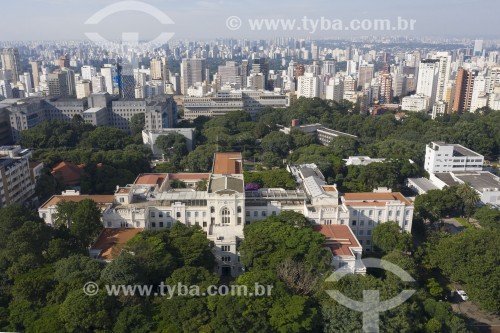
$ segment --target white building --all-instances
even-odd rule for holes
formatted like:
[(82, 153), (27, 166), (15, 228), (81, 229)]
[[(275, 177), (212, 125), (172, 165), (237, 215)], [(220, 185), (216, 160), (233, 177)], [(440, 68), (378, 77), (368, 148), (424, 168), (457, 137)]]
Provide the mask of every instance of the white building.
[[(338, 252), (333, 251), (332, 264), (337, 267), (354, 262), (364, 248), (368, 251), (372, 250), (371, 231), (377, 224), (395, 220), (407, 232), (411, 231), (413, 204), (400, 193), (390, 192), (347, 194), (342, 198), (335, 185), (327, 185), (322, 174), (315, 165), (290, 166), (289, 170), (296, 179), (299, 186), (296, 190), (272, 189), (265, 188), (245, 191), (241, 153), (216, 153), (211, 173), (147, 174), (139, 175), (134, 183), (125, 187), (118, 187), (114, 196), (95, 197), (95, 200), (103, 210), (103, 223), (107, 231), (113, 229), (120, 232), (124, 229), (146, 230), (158, 230), (170, 227), (178, 221), (189, 226), (197, 225), (206, 232), (208, 239), (214, 242), (214, 254), (217, 260), (216, 271), (221, 275), (239, 276), (243, 271), (243, 267), (239, 261), (239, 245), (244, 236), (243, 229), (245, 225), (285, 211), (293, 211), (303, 214), (312, 224), (332, 226), (334, 231), (325, 245), (329, 247), (339, 242), (346, 242)], [(48, 224), (52, 224), (57, 202), (64, 199), (73, 201), (92, 197), (86, 196), (55, 196), (39, 208), (39, 214)], [(96, 245), (91, 252), (92, 256), (105, 261), (106, 257), (101, 254), (102, 248)], [(363, 273), (362, 267), (355, 267), (357, 273)]]
[(431, 107), (433, 105), (436, 99), (439, 75), (440, 60), (432, 59), (422, 60), (419, 66), (419, 70), (416, 95), (423, 95), (429, 98)]
[(430, 99), (429, 97), (422, 94), (418, 94), (416, 95), (408, 96), (403, 98), (401, 107), (403, 111), (418, 112), (425, 112), (429, 111), (430, 105)]
[(87, 98), (91, 93), (91, 82), (87, 80), (82, 80), (84, 81), (77, 82), (76, 85), (76, 98), (79, 99)]
[(372, 163), (383, 163), (387, 160), (384, 158), (373, 158), (366, 156), (351, 156), (347, 159), (344, 159), (345, 163), (346, 161), (346, 166), (355, 165), (360, 166), (364, 166), (368, 165)]
[(320, 97), (320, 81), (318, 77), (312, 73), (306, 73), (302, 76), (298, 77), (297, 94), (298, 98), (302, 97), (311, 98)]
[(481, 155), (469, 149), (457, 144), (447, 144), (443, 142), (432, 142), (426, 146), (425, 167), (424, 165), (425, 170), (431, 174), (434, 173), (441, 173), (461, 171), (481, 171), (484, 163), (484, 156)]
[(33, 196), (35, 192), (35, 180), (32, 176), (32, 171), (29, 160), (32, 152), (27, 149), (23, 149), (19, 146), (2, 146), (0, 149), (0, 208), (10, 204), (21, 204), (25, 202)]
[(367, 252), (373, 250), (372, 235), (373, 230), (378, 224), (390, 221), (396, 222), (404, 232), (411, 233), (414, 207), (412, 202), (400, 193), (394, 193), (389, 190), (383, 189), (381, 191), (372, 193), (345, 193), (342, 199), (343, 205), (347, 207), (349, 211), (349, 220), (340, 220), (340, 224), (348, 224), (360, 243)]

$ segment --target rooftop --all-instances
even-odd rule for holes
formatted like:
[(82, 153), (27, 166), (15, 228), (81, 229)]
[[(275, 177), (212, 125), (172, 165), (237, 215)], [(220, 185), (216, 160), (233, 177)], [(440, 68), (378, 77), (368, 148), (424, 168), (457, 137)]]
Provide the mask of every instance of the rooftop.
[(160, 186), (167, 177), (169, 175), (165, 173), (160, 173), (162, 174), (142, 174), (138, 176), (135, 182), (136, 185), (158, 185)]
[(483, 171), (476, 172), (454, 172), (454, 177), (458, 179), (464, 183), (468, 183), (476, 190), (481, 192), (485, 192), (485, 190), (496, 190), (496, 191), (500, 190), (500, 178), (489, 172)]
[(121, 250), (125, 244), (139, 233), (144, 230), (140, 228), (134, 229), (116, 228), (118, 229), (104, 229), (100, 236), (94, 244), (91, 249), (94, 250), (100, 250), (99, 259), (106, 260), (110, 260), (120, 254)]
[(326, 242), (326, 246), (331, 250), (334, 256), (352, 256), (354, 255), (351, 248), (359, 248), (361, 251), (361, 246), (349, 227), (346, 225), (315, 225), (312, 229), (323, 234), (327, 238)]
[(54, 195), (46, 202), (45, 202), (41, 208), (47, 208), (53, 206), (62, 201), (71, 202), (79, 202), (86, 199), (90, 199), (96, 202), (100, 207), (104, 207), (112, 204), (114, 200), (114, 195)]
[(431, 190), (435, 190), (439, 188), (438, 187), (432, 183), (429, 179), (425, 178), (421, 177), (423, 178), (409, 178), (408, 181), (410, 181), (414, 184), (419, 188), (425, 192), (427, 192)]
[(398, 192), (377, 193), (375, 192), (367, 192), (363, 193), (344, 193), (344, 201), (349, 201), (351, 205), (355, 202), (372, 203), (378, 203), (382, 202), (384, 204), (391, 201), (399, 201), (407, 205), (412, 205), (411, 201)]
[(215, 155), (213, 166), (213, 174), (242, 174), (243, 170), (242, 165), (242, 153), (221, 153), (217, 152)]

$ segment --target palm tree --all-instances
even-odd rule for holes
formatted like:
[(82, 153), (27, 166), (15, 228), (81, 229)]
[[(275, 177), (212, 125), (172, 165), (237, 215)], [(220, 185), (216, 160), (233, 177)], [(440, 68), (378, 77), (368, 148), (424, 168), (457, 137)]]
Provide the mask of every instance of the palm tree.
[(474, 209), (480, 201), (480, 196), (475, 189), (471, 187), (469, 183), (465, 183), (457, 186), (457, 194), (463, 201), (463, 207), (467, 216), (467, 222), (469, 222), (470, 217)]

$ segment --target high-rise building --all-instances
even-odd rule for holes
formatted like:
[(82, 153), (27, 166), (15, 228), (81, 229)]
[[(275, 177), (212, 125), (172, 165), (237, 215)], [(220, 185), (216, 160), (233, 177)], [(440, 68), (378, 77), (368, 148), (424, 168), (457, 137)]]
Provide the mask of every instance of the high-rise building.
[(474, 112), (478, 109), (485, 106), (483, 100), (484, 100), (484, 96), (486, 92), (487, 81), (484, 75), (480, 74), (481, 75), (476, 76), (474, 80), (471, 101), (470, 112)]
[(298, 98), (302, 97), (311, 98), (320, 97), (320, 82), (319, 77), (311, 73), (306, 73), (298, 78), (297, 96)]
[(64, 68), (60, 70), (62, 73), (66, 73), (67, 83), (68, 88), (69, 96), (73, 96), (72, 97), (76, 95), (76, 88), (75, 73), (72, 69), (68, 68)]
[(128, 64), (124, 65), (116, 64), (113, 69), (113, 90), (114, 92), (118, 91), (118, 96), (122, 99), (135, 99), (135, 86), (136, 88), (134, 77), (133, 69), (132, 65)]
[(373, 64), (370, 64), (366, 65), (362, 65), (359, 67), (358, 82), (358, 87), (363, 87), (367, 84), (371, 84), (372, 80), (374, 76), (374, 66)]
[(68, 55), (64, 55), (59, 58), (59, 66), (61, 69), (64, 68), (69, 68), (70, 66), (70, 57), (69, 59)]
[(269, 63), (267, 59), (265, 58), (256, 58), (252, 60), (251, 73), (259, 74), (259, 73), (263, 74), (264, 77), (265, 87), (267, 87), (269, 76)]
[(472, 71), (461, 68), (457, 72), (454, 101), (452, 111), (456, 113), (462, 113), (470, 110), (472, 99), (472, 95), (475, 77), (477, 76), (477, 71)]
[(163, 62), (161, 58), (156, 58), (151, 60), (150, 68), (150, 72), (151, 80), (162, 80), (164, 79)]
[(448, 83), (450, 77), (451, 65), (451, 55), (447, 52), (439, 52), (432, 58), (439, 60), (438, 78), (437, 87), (436, 97), (434, 102), (443, 101), (445, 97), (445, 89)]
[(325, 60), (324, 62), (323, 60), (321, 74), (326, 75), (330, 75), (331, 77), (335, 76), (336, 72), (336, 62), (333, 60)]
[(39, 61), (31, 61), (30, 64), (32, 68), (32, 73), (33, 83), (35, 88), (39, 86), (40, 84), (41, 67)]
[(438, 82), (439, 76), (440, 60), (436, 59), (425, 59), (427, 60), (422, 60), (419, 66), (419, 70), (417, 86), (417, 94), (426, 96), (430, 98), (431, 107), (432, 107), (436, 99)]
[(186, 95), (188, 88), (189, 88), (199, 82), (202, 82), (206, 80), (206, 73), (205, 69), (206, 67), (206, 63), (205, 59), (183, 59), (181, 66), (181, 93)]
[(99, 93), (106, 92), (106, 87), (105, 80), (104, 76), (100, 75), (96, 75), (98, 76), (93, 77), (91, 81), (91, 91), (94, 93)]
[(97, 71), (95, 67), (91, 66), (83, 66), (81, 69), (82, 79), (85, 80), (92, 80), (93, 77), (97, 75)]
[(103, 76), (105, 84), (105, 91), (111, 95), (119, 95), (119, 90), (118, 86), (116, 86), (117, 90), (115, 92), (115, 86), (113, 83), (113, 75), (114, 77), (113, 69), (114, 71), (113, 65), (109, 64), (105, 64), (103, 68), (101, 70), (101, 75)]
[(473, 55), (476, 56), (482, 56), (483, 52), (483, 47), (484, 41), (482, 40), (475, 40), (474, 44), (474, 48)]
[(51, 73), (47, 75), (48, 92), (49, 96), (69, 97), (70, 95), (68, 84), (68, 72), (62, 72)]
[(238, 84), (241, 88), (242, 83), (241, 68), (236, 62), (232, 61), (228, 61), (225, 65), (220, 65), (218, 68), (218, 84), (221, 86), (227, 83), (232, 85), (236, 85), (236, 89), (238, 89)]
[(86, 97), (90, 96), (91, 90), (91, 82), (88, 80), (82, 80), (76, 84), (76, 98), (79, 99), (88, 98)]
[(3, 71), (10, 71), (12, 75), (12, 80), (14, 84), (17, 84), (21, 70), (20, 63), (19, 50), (15, 48), (5, 48), (0, 50), (0, 55), (2, 66)]
[(339, 102), (341, 102), (343, 97), (344, 91), (344, 84), (342, 79), (338, 77), (334, 77), (336, 78), (330, 78), (328, 85), (325, 88), (325, 98), (328, 100), (333, 100)]
[(393, 96), (392, 85), (392, 77), (390, 73), (382, 73), (379, 78), (380, 80), (380, 93), (379, 97), (380, 103), (384, 104), (393, 102), (392, 101)]
[(31, 75), (29, 72), (26, 72), (22, 75), (20, 75), (20, 83), (22, 83), (22, 84), (27, 96), (31, 93), (32, 93), (33, 89)]

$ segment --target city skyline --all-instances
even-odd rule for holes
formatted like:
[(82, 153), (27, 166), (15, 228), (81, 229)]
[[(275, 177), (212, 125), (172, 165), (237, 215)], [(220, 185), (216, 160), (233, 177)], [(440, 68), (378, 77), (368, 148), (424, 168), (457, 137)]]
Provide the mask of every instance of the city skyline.
[[(223, 1), (200, 1), (185, 3), (169, 1), (148, 0), (140, 2), (155, 7), (170, 18), (175, 24), (163, 25), (147, 14), (128, 11), (111, 15), (95, 27), (83, 24), (93, 15), (107, 6), (121, 1), (102, 1), (92, 0), (83, 2), (75, 0), (67, 1), (53, 0), (49, 1), (29, 0), (22, 4), (13, 2), (1, 4), (4, 12), (22, 13), (31, 20), (29, 25), (19, 24), (19, 17), (15, 15), (5, 16), (0, 24), (0, 41), (29, 40), (86, 40), (85, 32), (100, 31), (104, 37), (112, 40), (119, 39), (124, 32), (136, 32), (144, 39), (154, 39), (162, 30), (175, 34), (173, 38), (184, 39), (200, 39), (221, 37), (254, 39), (285, 36), (291, 36), (299, 38), (323, 39), (372, 35), (402, 36), (465, 37), (487, 39), (494, 39), (500, 37), (491, 30), (491, 25), (500, 6), (498, 2), (491, 0), (463, 0), (458, 2), (449, 0), (432, 1), (428, 0), (413, 4), (401, 3), (392, 0), (382, 4), (366, 1), (337, 4), (322, 0), (316, 1), (314, 6), (306, 2), (292, 1), (285, 4), (265, 2), (260, 0), (253, 2), (251, 6)], [(305, 17), (316, 20), (323, 18), (330, 20), (373, 20), (386, 19), (394, 21), (399, 17), (417, 22), (413, 31), (334, 31), (317, 29), (314, 33), (298, 29), (284, 30), (280, 28), (268, 30), (251, 29), (248, 20), (273, 19), (295, 20), (299, 22)], [(244, 24), (238, 30), (228, 29), (227, 19), (234, 16), (240, 18)], [(466, 8), (474, 9), (475, 15), (471, 16)]]

